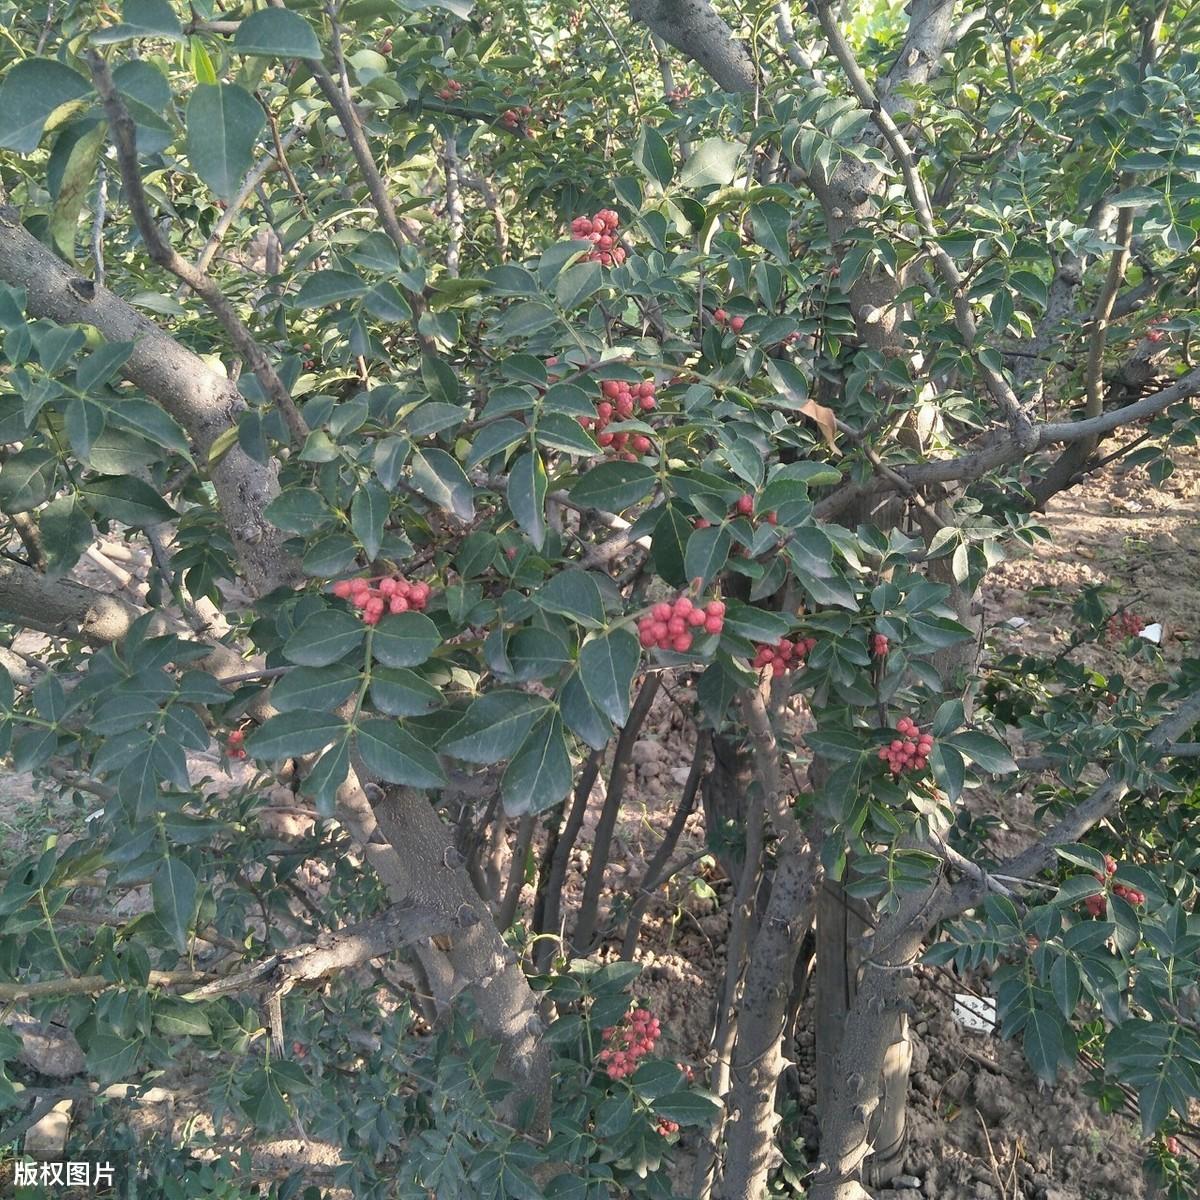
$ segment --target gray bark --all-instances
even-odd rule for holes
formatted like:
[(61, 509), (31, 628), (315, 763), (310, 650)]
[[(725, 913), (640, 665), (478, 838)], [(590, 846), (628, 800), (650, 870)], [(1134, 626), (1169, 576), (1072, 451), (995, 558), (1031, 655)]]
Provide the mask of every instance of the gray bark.
[[(177, 420), (191, 438), (197, 460), (204, 465), (217, 438), (234, 426), (247, 405), (232, 381), (214, 372), (198, 357), (110, 291), (83, 278), (22, 227), (13, 208), (0, 209), (0, 281), (25, 290), (27, 313), (63, 324), (93, 325), (109, 342), (133, 342), (135, 348), (122, 373)], [(211, 469), (211, 478), (247, 583), (257, 595), (294, 583), (298, 577), (297, 564), (281, 551), (285, 536), (263, 517), (263, 509), (279, 493), (276, 464), (258, 464), (235, 443)]]
[(726, 92), (754, 91), (758, 81), (754, 61), (746, 45), (734, 37), (729, 25), (718, 15), (708, 0), (630, 0), (629, 17), (635, 22), (644, 24), (655, 34), (705, 70)]

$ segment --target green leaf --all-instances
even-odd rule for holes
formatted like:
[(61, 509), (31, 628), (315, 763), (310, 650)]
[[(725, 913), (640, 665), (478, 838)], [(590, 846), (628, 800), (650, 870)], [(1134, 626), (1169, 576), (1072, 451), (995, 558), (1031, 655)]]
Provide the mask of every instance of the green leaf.
[(688, 539), (684, 559), (685, 578), (690, 581), (700, 578), (702, 588), (716, 577), (727, 561), (732, 540), (728, 528), (715, 525), (694, 531)]
[(774, 643), (790, 633), (793, 623), (786, 615), (739, 602), (730, 600), (727, 604), (724, 620), (725, 628), (752, 641)]
[(578, 262), (567, 268), (559, 275), (556, 283), (555, 294), (558, 303), (565, 311), (571, 311), (600, 289), (603, 284), (603, 272), (599, 263), (592, 261)]
[(265, 127), (266, 119), (261, 107), (250, 93), (237, 84), (198, 84), (190, 96), (186, 110), (187, 150), (191, 165), (202, 180), (220, 197), (228, 200), (234, 197), (251, 166), (255, 143)]
[[(134, 348), (134, 342), (106, 342), (80, 361), (76, 368), (76, 386), (80, 391), (89, 392), (111, 381), (130, 357)], [(126, 398), (122, 397), (122, 403), (126, 403)]]
[(640, 659), (640, 645), (637, 637), (627, 629), (621, 628), (590, 639), (581, 648), (579, 659), (580, 675), (588, 695), (600, 710), (617, 726), (623, 726), (630, 712), (629, 689)]
[(385, 781), (417, 788), (435, 788), (445, 784), (446, 780), (436, 754), (393, 721), (381, 719), (369, 719), (358, 724), (356, 739), (358, 751), (369, 771)]
[(380, 711), (389, 716), (398, 717), (423, 715), (438, 707), (442, 702), (443, 697), (441, 692), (421, 676), (411, 670), (376, 667), (371, 673), (370, 692), (371, 700)]
[(157, 445), (176, 452), (190, 460), (190, 451), (187, 436), (176, 420), (156, 404), (140, 397), (122, 395), (117, 401), (109, 402), (105, 396), (96, 397), (96, 402), (103, 405), (108, 425), (133, 433)]
[(362, 295), (367, 289), (366, 284), (355, 275), (342, 271), (329, 269), (316, 271), (308, 276), (292, 300), (292, 304), (302, 309), (328, 306)]
[(655, 129), (647, 125), (643, 125), (632, 151), (634, 163), (645, 176), (664, 190), (674, 175), (674, 161), (669, 147), (660, 133)]
[(572, 782), (572, 770), (561, 719), (557, 712), (545, 717), (532, 729), (504, 772), (501, 782), (501, 794), (505, 811), (511, 815), (542, 812), (568, 795)]
[(311, 488), (293, 487), (283, 491), (265, 507), (264, 516), (277, 528), (285, 532), (307, 535), (316, 532), (330, 523), (333, 518), (332, 512), (320, 494)]
[(55, 200), (49, 223), (49, 231), (55, 245), (63, 256), (74, 262), (78, 222), (99, 162), (107, 130), (106, 122), (94, 122), (89, 129), (76, 139), (71, 147)]
[(593, 750), (603, 750), (614, 735), (612, 724), (596, 706), (585, 689), (580, 673), (577, 669), (567, 679), (560, 689), (558, 697), (560, 712), (566, 726)]
[(233, 38), (232, 47), (235, 52), (243, 55), (270, 56), (285, 58), (320, 59), (322, 54), (316, 35), (306, 20), (299, 14), (278, 8), (267, 8), (253, 13), (241, 22)]
[(11, 514), (29, 511), (41, 504), (47, 499), (54, 484), (58, 463), (57, 456), (39, 448), (29, 448), (11, 456), (0, 468), (0, 511)]
[(303, 709), (272, 716), (247, 738), (245, 744), (248, 753), (254, 758), (269, 762), (313, 753), (323, 748), (346, 730), (345, 722), (332, 714)]
[(93, 526), (85, 510), (75, 497), (65, 496), (52, 501), (39, 514), (39, 527), (46, 559), (46, 574), (52, 578), (60, 577), (73, 568), (94, 538)]
[(360, 681), (359, 671), (347, 663), (335, 663), (325, 667), (296, 667), (276, 681), (272, 689), (271, 700), (276, 709), (282, 712), (307, 710), (317, 712), (327, 712), (337, 708), (353, 693)]
[(1056, 1015), (1042, 1009), (1033, 1009), (1024, 1030), (1023, 1044), (1028, 1062), (1037, 1075), (1048, 1082), (1055, 1082), (1059, 1065), (1068, 1059), (1064, 1036), (1063, 1023)]
[(518, 458), (510, 470), (507, 492), (509, 506), (518, 523), (536, 549), (540, 550), (544, 546), (546, 532), (544, 512), (544, 504), (547, 487), (547, 478), (540, 454), (532, 450)]
[(330, 609), (314, 613), (305, 620), (284, 645), (282, 653), (288, 661), (303, 666), (323, 667), (334, 663), (358, 647), (365, 637), (366, 627), (359, 618), (343, 611)]
[(665, 582), (675, 587), (683, 587), (687, 580), (684, 567), (684, 553), (687, 542), (693, 531), (692, 523), (674, 502), (664, 506), (654, 529), (651, 548), (653, 569)]
[(442, 637), (433, 621), (422, 613), (406, 612), (386, 615), (374, 628), (371, 643), (371, 653), (373, 658), (388, 667), (403, 668), (418, 666), (425, 662), (441, 643)]
[(597, 628), (605, 623), (605, 615), (603, 601), (599, 585), (594, 577), (584, 570), (569, 569), (557, 573), (533, 595), (532, 600), (542, 609), (568, 617), (589, 628)]
[(791, 211), (780, 204), (768, 201), (754, 205), (750, 208), (750, 216), (755, 240), (777, 258), (786, 263), (791, 259), (788, 241), (788, 236), (791, 218)]
[(645, 499), (652, 489), (657, 477), (655, 471), (645, 464), (619, 461), (603, 463), (588, 471), (570, 490), (570, 498), (575, 503), (608, 512), (619, 512)]
[(713, 1122), (721, 1108), (719, 1102), (713, 1097), (699, 1091), (694, 1090), (673, 1092), (662, 1096), (653, 1102), (653, 1110), (657, 1116), (674, 1121), (681, 1125), (707, 1125)]
[(125, 0), (122, 9), (122, 23), (95, 32), (91, 39), (96, 45), (113, 44), (138, 38), (166, 38), (172, 40), (182, 40), (182, 28), (178, 18), (167, 0)]
[(105, 409), (89, 400), (78, 398), (72, 398), (65, 407), (65, 429), (70, 446), (81, 459), (88, 460), (93, 442), (102, 434), (106, 424)]
[(981, 732), (968, 730), (956, 734), (945, 740), (969, 760), (973, 762), (982, 770), (991, 774), (1006, 774), (1016, 771), (1017, 766), (1007, 748), (995, 738)]
[(589, 433), (573, 418), (564, 414), (543, 412), (536, 429), (536, 438), (540, 445), (574, 454), (593, 456), (600, 454), (600, 448)]
[(0, 86), (0, 149), (8, 149), (20, 153), (29, 153), (37, 148), (46, 122), (61, 107), (92, 94), (92, 85), (83, 75), (54, 60), (39, 58), (29, 58), (19, 62), (10, 68)]
[(736, 176), (738, 163), (746, 149), (741, 143), (727, 141), (722, 138), (715, 137), (706, 139), (695, 146), (691, 155), (680, 171), (679, 186), (686, 189), (697, 189), (715, 186), (721, 187), (729, 185)]
[(511, 756), (523, 742), (534, 724), (546, 711), (546, 701), (520, 692), (500, 690), (487, 694), (474, 701), (463, 718), (448, 731), (438, 745), (439, 751), (467, 762), (490, 764)]
[(151, 888), (155, 915), (173, 940), (178, 951), (182, 954), (187, 952), (189, 928), (197, 905), (197, 881), (190, 867), (181, 859), (171, 856), (164, 860), (154, 875)]
[(378, 556), (384, 533), (384, 526), (390, 511), (390, 496), (378, 483), (371, 481), (357, 490), (351, 505), (351, 529), (361, 545), (368, 561), (374, 561)]
[(453, 513), (462, 520), (468, 521), (474, 518), (474, 489), (458, 462), (446, 452), (435, 448), (427, 448), (415, 452), (411, 461), (412, 484), (419, 492), (433, 503)]
[(89, 1073), (102, 1086), (124, 1079), (132, 1073), (138, 1059), (142, 1044), (140, 1040), (127, 1040), (112, 1034), (100, 1033), (93, 1037), (88, 1044), (86, 1060)]
[(176, 519), (178, 515), (149, 484), (130, 475), (98, 476), (84, 482), (79, 488), (80, 496), (93, 506), (99, 515), (132, 527), (152, 526), (166, 520)]
[(160, 997), (155, 1000), (153, 1015), (155, 1028), (164, 1035), (170, 1037), (188, 1036), (201, 1037), (210, 1036), (212, 1031), (210, 1022), (201, 1007), (173, 997)]

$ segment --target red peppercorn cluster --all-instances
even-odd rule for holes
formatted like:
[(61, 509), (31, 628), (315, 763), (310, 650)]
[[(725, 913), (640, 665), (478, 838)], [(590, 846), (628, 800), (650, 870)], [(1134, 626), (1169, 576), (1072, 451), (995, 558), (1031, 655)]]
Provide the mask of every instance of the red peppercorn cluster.
[(722, 308), (717, 308), (713, 314), (713, 318), (718, 326), (726, 327), (736, 334), (741, 332), (745, 324), (745, 318), (739, 315), (731, 316)]
[(871, 635), (870, 652), (873, 657), (880, 659), (885, 659), (889, 651), (889, 639), (884, 635), (877, 633)]
[(652, 1051), (661, 1031), (660, 1022), (645, 1008), (639, 1008), (626, 1016), (618, 1026), (606, 1028), (601, 1032), (605, 1045), (597, 1056), (611, 1079), (620, 1079), (632, 1074), (636, 1070), (639, 1060)]
[(784, 672), (803, 666), (808, 655), (817, 644), (815, 638), (802, 638), (792, 639), (782, 638), (773, 646), (764, 643), (758, 644), (755, 656), (751, 665), (756, 669), (762, 669), (770, 665), (773, 675), (778, 675)]
[(1119, 641), (1125, 638), (1137, 636), (1146, 626), (1146, 621), (1141, 617), (1131, 612), (1114, 613), (1109, 619), (1107, 625), (1107, 636), (1109, 641)]
[(623, 263), (626, 257), (625, 249), (619, 244), (616, 234), (620, 222), (619, 215), (611, 209), (601, 209), (593, 217), (581, 216), (571, 221), (571, 231), (574, 238), (592, 243), (595, 249), (586, 256), (584, 260), (598, 262), (605, 266)]
[(507, 128), (514, 129), (518, 128), (523, 120), (527, 120), (530, 116), (532, 111), (529, 105), (525, 105), (514, 108), (505, 109), (501, 117), (502, 122)]
[(724, 602), (713, 600), (702, 606), (681, 595), (673, 602), (658, 602), (638, 623), (639, 639), (644, 648), (655, 648), (685, 653), (691, 649), (694, 635), (692, 630), (719, 636), (723, 629), (725, 609)]
[(230, 759), (241, 760), (247, 758), (247, 753), (244, 747), (244, 732), (239, 729), (234, 729), (229, 734), (226, 740), (226, 754)]
[[(1136, 906), (1144, 904), (1146, 899), (1145, 894), (1136, 889), (1120, 883), (1112, 883), (1111, 888), (1112, 893), (1124, 899), (1130, 904)], [(1090, 916), (1094, 918), (1105, 917), (1107, 910), (1106, 894), (1100, 893), (1086, 898), (1085, 905)], [(1094, 878), (1107, 887), (1111, 878), (1117, 870), (1117, 863), (1111, 855), (1105, 855), (1105, 874), (1094, 873)]]
[[(751, 518), (750, 525), (754, 526), (753, 514), (755, 509), (755, 499), (751, 494), (745, 493), (739, 497), (730, 510), (730, 516), (742, 516)], [(701, 529), (710, 527), (712, 523), (707, 518), (698, 517), (693, 520), (693, 528)], [(779, 519), (775, 511), (767, 512), (764, 518), (769, 525), (776, 525)]]
[(671, 88), (666, 94), (667, 101), (673, 105), (680, 104), (689, 99), (691, 95), (690, 87), (687, 84)]
[(445, 101), (451, 101), (459, 98), (463, 90), (463, 85), (458, 81), (454, 79), (447, 79), (436, 94), (439, 98)]
[(678, 1123), (665, 1118), (660, 1118), (657, 1123), (657, 1131), (660, 1135), (666, 1137), (678, 1133), (680, 1127)]
[(879, 749), (878, 756), (880, 760), (886, 762), (894, 775), (898, 776), (906, 770), (919, 771), (924, 769), (934, 742), (932, 735), (920, 733), (919, 728), (911, 718), (904, 717), (897, 724), (897, 732), (902, 736)]
[(656, 385), (652, 379), (635, 384), (614, 380), (604, 380), (601, 386), (602, 399), (597, 403), (596, 418), (580, 417), (578, 422), (586, 428), (595, 425), (598, 443), (611, 453), (633, 462), (638, 455), (648, 453), (653, 447), (651, 439), (643, 433), (607, 432), (605, 427), (615, 420), (629, 420), (637, 410), (645, 414), (656, 409)]
[(1146, 334), (1146, 339), (1153, 344), (1161, 342), (1166, 336), (1166, 331), (1158, 327), (1158, 323), (1152, 323)]
[(410, 582), (398, 576), (387, 576), (373, 581), (362, 577), (351, 580), (340, 580), (333, 585), (333, 594), (340, 598), (349, 600), (353, 606), (361, 610), (364, 622), (370, 625), (377, 624), (385, 613), (397, 614), (412, 610), (421, 611), (426, 607), (431, 593), (430, 584), (423, 582)]

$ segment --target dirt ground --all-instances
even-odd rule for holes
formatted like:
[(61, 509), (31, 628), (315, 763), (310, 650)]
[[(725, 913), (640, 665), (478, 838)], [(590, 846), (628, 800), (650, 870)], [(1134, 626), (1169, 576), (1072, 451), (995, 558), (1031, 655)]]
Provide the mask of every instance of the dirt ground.
[[(922, 971), (914, 1003), (915, 1045), (906, 1186), (878, 1193), (883, 1197), (925, 1196), (948, 1200), (1135, 1200), (1146, 1195), (1140, 1172), (1143, 1147), (1128, 1119), (1103, 1116), (1083, 1091), (1081, 1073), (1046, 1088), (1025, 1068), (1020, 1048), (963, 1027), (951, 1014), (955, 982), (942, 971)], [(1164, 627), (1163, 655), (1168, 665), (1179, 658), (1200, 621), (1200, 590), (1194, 584), (1200, 541), (1200, 461), (1181, 457), (1176, 474), (1157, 490), (1140, 473), (1128, 478), (1110, 468), (1053, 504), (1047, 518), (1056, 539), (996, 568), (980, 597), (998, 649), (1048, 649), (1067, 640), (1071, 604), (1083, 587), (1104, 582), (1121, 587), (1119, 602)], [(637, 991), (662, 1020), (665, 1052), (700, 1068), (707, 1053), (723, 960), (729, 884), (705, 850), (703, 820), (697, 811), (689, 820), (673, 861), (691, 861), (658, 895), (644, 923), (636, 958), (645, 966)], [(694, 744), (687, 709), (692, 698), (685, 688), (660, 692), (634, 754), (634, 776), (617, 827), (607, 900), (636, 888), (668, 822), (688, 772)], [(84, 813), (51, 809), (27, 777), (0, 777), (0, 828), (8, 854), (33, 847), (49, 828), (78, 829)], [(815, 1134), (812, 1037), (808, 1031), (798, 1045), (798, 1097), (804, 1112), (800, 1134)], [(568, 892), (581, 890), (602, 790), (599, 786), (573, 859)], [(997, 797), (1014, 839), (1022, 822), (1020, 798)], [(1110, 649), (1097, 645), (1079, 651), (1082, 662), (1111, 667)], [(201, 774), (215, 774), (215, 755), (195, 763)], [(1163, 668), (1138, 667), (1144, 682), (1161, 675)], [(620, 948), (610, 943), (599, 954), (612, 957)]]

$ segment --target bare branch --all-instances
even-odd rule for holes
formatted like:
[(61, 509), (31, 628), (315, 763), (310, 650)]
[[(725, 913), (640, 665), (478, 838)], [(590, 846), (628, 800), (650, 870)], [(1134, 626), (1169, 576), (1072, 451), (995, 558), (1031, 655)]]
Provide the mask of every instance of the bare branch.
[(251, 368), (263, 391), (283, 414), (294, 440), (302, 443), (309, 432), (286, 387), (259, 344), (215, 282), (201, 270), (188, 263), (164, 238), (149, 208), (142, 182), (136, 147), (136, 127), (117, 90), (107, 65), (97, 52), (87, 55), (94, 82), (100, 95), (112, 129), (125, 192), (134, 220), (152, 258), (198, 294), (218, 319), (233, 344)]

